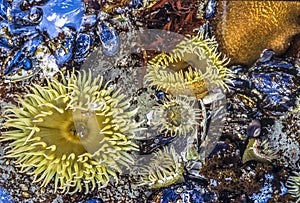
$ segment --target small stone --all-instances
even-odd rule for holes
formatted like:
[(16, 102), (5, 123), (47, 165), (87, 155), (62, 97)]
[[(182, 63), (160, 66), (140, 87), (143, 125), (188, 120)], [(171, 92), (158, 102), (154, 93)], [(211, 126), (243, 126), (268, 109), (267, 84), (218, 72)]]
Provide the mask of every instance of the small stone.
[(28, 191), (28, 187), (24, 184), (20, 184), (20, 187), (22, 191)]
[(26, 198), (30, 198), (28, 197), (30, 196), (28, 192), (22, 192), (22, 196)]
[(181, 187), (180, 187), (176, 189), (176, 193), (179, 194), (183, 192), (185, 190)]
[(45, 192), (45, 188), (43, 186), (40, 191), (41, 194), (44, 194)]

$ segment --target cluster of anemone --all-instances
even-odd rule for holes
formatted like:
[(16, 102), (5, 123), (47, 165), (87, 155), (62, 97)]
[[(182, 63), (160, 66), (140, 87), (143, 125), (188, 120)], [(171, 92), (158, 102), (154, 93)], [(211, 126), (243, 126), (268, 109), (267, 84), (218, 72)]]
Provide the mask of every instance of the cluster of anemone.
[(222, 57), (217, 51), (218, 44), (214, 38), (210, 38), (205, 35), (203, 31), (200, 31), (197, 36), (182, 41), (176, 45), (176, 48), (169, 53), (161, 53), (150, 61), (147, 68), (147, 73), (145, 76), (145, 82), (151, 86), (155, 86), (157, 88), (173, 94), (184, 94), (188, 89), (192, 89), (194, 94), (199, 98), (203, 97), (211, 86), (216, 86), (217, 88), (228, 89), (227, 83), (231, 82), (232, 72), (225, 66), (230, 62), (226, 57)]
[(128, 168), (134, 161), (132, 153), (138, 150), (138, 146), (134, 142), (135, 135), (139, 129), (139, 124), (134, 121), (133, 117), (137, 111), (128, 111), (129, 103), (119, 91), (102, 82), (102, 77), (93, 78), (91, 72), (72, 72), (68, 73), (67, 77), (61, 74), (61, 80), (55, 79), (48, 80), (45, 86), (34, 84), (27, 89), (27, 93), (23, 96), (18, 96), (17, 100), (19, 105), (14, 107), (8, 106), (5, 112), (6, 120), (4, 125), (7, 129), (1, 136), (2, 143), (8, 141), (5, 157), (14, 159), (21, 172), (25, 172), (34, 176), (34, 182), (41, 182), (41, 186), (45, 186), (54, 179), (55, 190), (64, 193), (73, 193), (85, 189), (85, 193), (98, 187), (104, 187), (113, 179), (118, 182), (118, 174), (122, 173), (123, 168)]
[(288, 191), (293, 197), (297, 198), (297, 203), (300, 202), (300, 173), (295, 173), (295, 174), (289, 177), (286, 183), (287, 189), (288, 187)]
[(164, 133), (167, 136), (177, 136), (177, 135), (186, 137), (190, 133), (199, 127), (202, 118), (205, 113), (205, 109), (200, 109), (198, 105), (196, 105), (195, 98), (186, 96), (177, 96), (175, 97), (169, 97), (164, 100), (156, 106), (152, 107), (152, 117), (150, 122), (155, 128), (160, 130), (160, 133)]
[(137, 186), (141, 186), (146, 185), (151, 188), (155, 189), (165, 187), (175, 183), (181, 179), (184, 169), (184, 163), (182, 158), (178, 155), (173, 147), (167, 148), (169, 147), (164, 147), (164, 148), (155, 152), (153, 157), (151, 157), (149, 164), (145, 167), (140, 167), (138, 173), (140, 177), (139, 182), (138, 180)]

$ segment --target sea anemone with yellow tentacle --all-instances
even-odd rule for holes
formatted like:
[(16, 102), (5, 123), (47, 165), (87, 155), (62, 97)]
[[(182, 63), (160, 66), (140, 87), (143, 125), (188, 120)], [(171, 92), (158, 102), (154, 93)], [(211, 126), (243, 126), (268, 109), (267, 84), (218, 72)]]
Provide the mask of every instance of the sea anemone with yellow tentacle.
[(288, 187), (288, 192), (295, 198), (297, 199), (296, 203), (300, 202), (300, 173), (295, 172), (294, 175), (290, 176), (287, 181), (286, 183), (287, 189)]
[(138, 146), (134, 142), (135, 134), (140, 128), (133, 118), (137, 110), (128, 111), (129, 103), (119, 91), (102, 82), (102, 77), (93, 78), (91, 72), (72, 72), (65, 77), (61, 74), (61, 81), (57, 79), (47, 80), (47, 84), (43, 86), (36, 84), (28, 87), (26, 95), (17, 97), (18, 107), (7, 107), (5, 114), (6, 118), (4, 125), (7, 130), (2, 133), (1, 140), (8, 143), (5, 158), (15, 158), (17, 164), (23, 172), (34, 175), (34, 182), (42, 182), (40, 186), (45, 186), (54, 178), (55, 190), (59, 190), (63, 193), (74, 193), (85, 188), (86, 193), (97, 186), (102, 187), (106, 186), (111, 179), (118, 181), (118, 173), (121, 173), (123, 168), (127, 168), (134, 162), (132, 152), (138, 150)]
[(198, 128), (205, 118), (205, 113), (206, 113), (205, 109), (201, 107), (201, 109), (197, 106), (194, 98), (185, 96), (178, 96), (173, 98), (169, 97), (160, 104), (154, 106), (151, 112), (153, 114), (151, 119), (149, 119), (149, 123), (155, 127), (155, 128), (160, 130), (160, 133), (164, 133), (166, 137), (167, 136), (177, 136), (177, 135), (185, 137)]
[(221, 54), (217, 53), (217, 49), (218, 45), (216, 41), (213, 37), (211, 38), (205, 35), (203, 31), (200, 31), (197, 36), (182, 41), (176, 45), (176, 48), (169, 53), (161, 53), (150, 61), (147, 68), (147, 73), (145, 76), (145, 82), (162, 90), (175, 94), (186, 94), (187, 91), (192, 90), (195, 95), (199, 98), (201, 98), (207, 94), (208, 86), (215, 86), (219, 88), (226, 89), (228, 88), (227, 83), (231, 81), (232, 73), (226, 66), (230, 61), (225, 56), (221, 58)]
[(140, 177), (137, 183), (137, 186), (147, 185), (148, 187), (156, 189), (169, 186), (175, 183), (183, 178), (184, 164), (182, 157), (175, 151), (174, 147), (169, 147), (171, 148), (165, 147), (164, 148), (155, 152), (153, 157), (151, 157), (149, 165), (145, 167), (141, 167), (137, 173)]

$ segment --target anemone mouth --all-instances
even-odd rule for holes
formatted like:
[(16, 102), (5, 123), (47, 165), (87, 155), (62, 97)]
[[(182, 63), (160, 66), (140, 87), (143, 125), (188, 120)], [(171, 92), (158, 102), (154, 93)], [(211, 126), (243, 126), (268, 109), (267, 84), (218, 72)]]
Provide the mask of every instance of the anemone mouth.
[(137, 151), (138, 147), (133, 141), (135, 134), (139, 129), (139, 124), (132, 119), (136, 111), (131, 112), (127, 111), (129, 106), (123, 95), (112, 89), (107, 88), (107, 85), (102, 85), (102, 78), (98, 77), (92, 80), (91, 72), (76, 73), (68, 73), (68, 81), (63, 77), (61, 82), (55, 79), (49, 80), (46, 86), (34, 85), (29, 87), (26, 96), (18, 98), (20, 107), (7, 107), (4, 126), (9, 130), (3, 133), (0, 141), (11, 141), (7, 148), (6, 158), (16, 158), (16, 163), (21, 167), (21, 171), (34, 175), (34, 182), (43, 181), (41, 186), (46, 186), (53, 178), (55, 182), (55, 190), (59, 189), (64, 193), (72, 193), (82, 190), (83, 183), (87, 193), (91, 186), (93, 190), (96, 186), (103, 187), (110, 181), (111, 177), (118, 181), (117, 173), (122, 173), (122, 168), (131, 165), (133, 161), (130, 151)]
[(190, 133), (195, 130), (200, 126), (201, 121), (203, 118), (203, 109), (200, 109), (193, 98), (185, 96), (176, 96), (178, 97), (173, 97), (168, 100), (163, 101), (163, 103), (153, 107), (153, 118), (150, 122), (154, 127), (162, 132), (164, 132), (166, 136), (177, 136), (177, 135), (185, 137)]
[(168, 122), (171, 126), (175, 126), (177, 127), (181, 125), (182, 123), (181, 109), (179, 105), (174, 104), (172, 105), (167, 109), (166, 110), (166, 118), (167, 124)]

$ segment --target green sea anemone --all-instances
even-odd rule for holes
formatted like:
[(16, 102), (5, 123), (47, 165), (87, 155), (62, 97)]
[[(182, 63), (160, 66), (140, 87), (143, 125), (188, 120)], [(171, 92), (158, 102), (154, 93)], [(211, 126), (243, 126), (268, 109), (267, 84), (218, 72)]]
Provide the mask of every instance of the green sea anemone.
[(155, 128), (160, 130), (160, 133), (164, 133), (168, 136), (175, 136), (179, 135), (184, 137), (194, 130), (196, 130), (199, 126), (200, 121), (203, 116), (205, 109), (201, 109), (196, 105), (195, 98), (186, 96), (178, 96), (165, 99), (163, 102), (153, 107), (152, 113), (152, 117), (149, 119), (149, 123), (155, 127)]
[(248, 161), (254, 160), (264, 162), (271, 162), (271, 161), (276, 159), (277, 158), (274, 149), (269, 146), (268, 140), (260, 141), (259, 139), (251, 138), (244, 152), (242, 159), (242, 163), (246, 163)]
[(288, 191), (293, 197), (297, 198), (297, 199), (296, 203), (300, 202), (300, 173), (298, 172), (299, 173), (295, 173), (295, 175), (290, 176), (287, 181), (286, 183), (287, 189), (288, 187)]
[(178, 94), (184, 94), (188, 89), (192, 89), (197, 98), (201, 98), (207, 93), (209, 88), (208, 85), (215, 85), (220, 88), (227, 89), (228, 87), (226, 83), (231, 81), (232, 73), (229, 69), (225, 67), (229, 61), (226, 57), (221, 58), (221, 55), (216, 52), (218, 45), (214, 38), (208, 38), (201, 30), (197, 36), (181, 41), (176, 47), (176, 48), (169, 53), (163, 53), (158, 55), (149, 62), (147, 69), (147, 73), (145, 76), (145, 82), (152, 86), (154, 86), (165, 91)]
[(153, 157), (151, 157), (149, 165), (145, 167), (141, 167), (137, 174), (140, 175), (140, 179), (137, 185), (140, 186), (146, 185), (150, 187), (155, 189), (159, 188), (166, 187), (179, 181), (183, 174), (184, 168), (184, 163), (181, 157), (175, 151), (174, 147), (169, 147), (171, 148), (165, 147), (161, 150), (155, 152)]
[(61, 83), (58, 79), (47, 80), (46, 86), (41, 86), (37, 84), (28, 87), (27, 92), (24, 96), (17, 96), (19, 107), (6, 107), (6, 120), (4, 124), (8, 131), (2, 133), (1, 142), (10, 141), (7, 147), (6, 158), (16, 158), (16, 164), (20, 167), (22, 172), (34, 175), (34, 182), (42, 182), (40, 186), (45, 186), (54, 178), (55, 190), (59, 190), (63, 193), (73, 193), (82, 190), (83, 185), (86, 193), (96, 187), (104, 187), (112, 178), (118, 181), (117, 174), (122, 172), (123, 167), (128, 168), (134, 161), (130, 151), (137, 151), (138, 147), (133, 141), (136, 133), (139, 129), (139, 124), (132, 119), (137, 110), (128, 111), (129, 103), (119, 91), (102, 83), (102, 77), (92, 78), (91, 72), (70, 72), (66, 78), (62, 75)]

